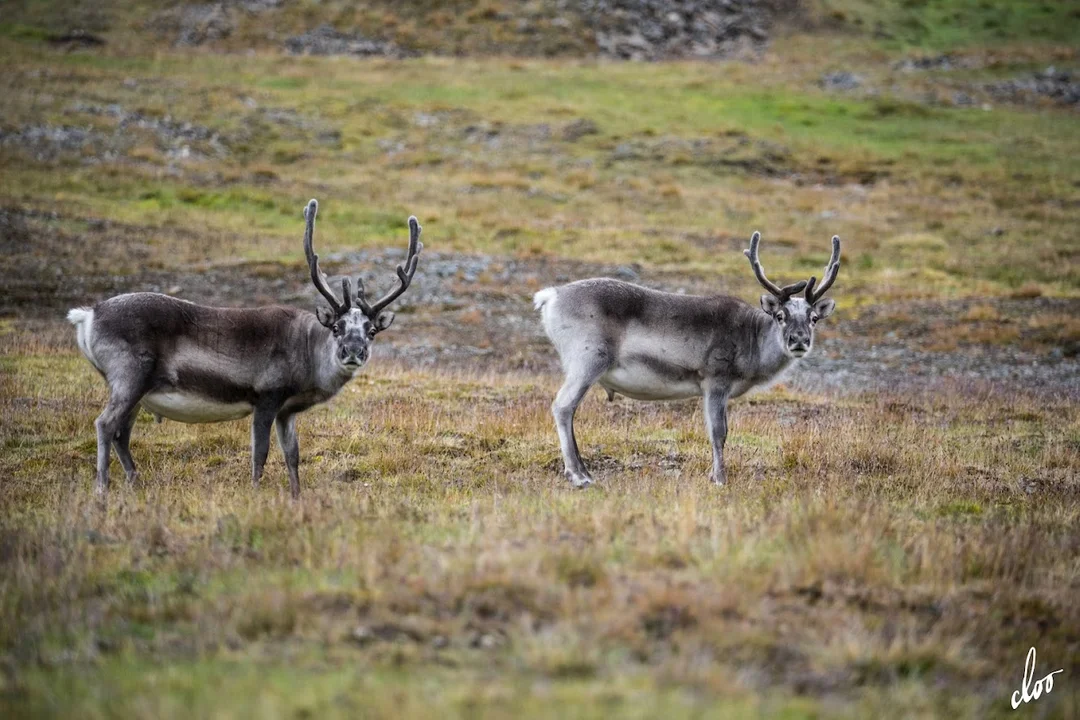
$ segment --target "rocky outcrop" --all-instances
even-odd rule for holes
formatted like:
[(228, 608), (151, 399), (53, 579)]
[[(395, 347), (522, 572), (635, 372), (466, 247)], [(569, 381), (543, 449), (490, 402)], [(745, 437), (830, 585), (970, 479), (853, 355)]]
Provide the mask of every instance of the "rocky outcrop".
[(303, 34), (291, 37), (285, 41), (285, 48), (293, 54), (322, 55), (320, 56), (335, 55), (402, 57), (409, 54), (394, 43), (370, 39), (358, 33), (348, 33), (342, 32), (328, 25), (322, 25)]
[(1080, 107), (1080, 81), (1068, 72), (1057, 70), (1053, 65), (1043, 71), (1028, 77), (1017, 78), (989, 84), (986, 87), (987, 92), (996, 99), (1003, 102), (1024, 103), (1039, 97), (1047, 98), (1059, 104)]
[(756, 0), (585, 0), (578, 9), (593, 32), (600, 55), (619, 59), (652, 60), (675, 58), (710, 58), (726, 56), (747, 45), (760, 47), (766, 43), (777, 11), (777, 4)]

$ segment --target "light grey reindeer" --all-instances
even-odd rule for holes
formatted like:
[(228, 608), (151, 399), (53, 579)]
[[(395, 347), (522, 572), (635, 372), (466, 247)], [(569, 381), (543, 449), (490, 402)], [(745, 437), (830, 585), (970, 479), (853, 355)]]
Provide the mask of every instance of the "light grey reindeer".
[[(560, 356), (566, 378), (552, 406), (567, 478), (577, 488), (593, 483), (579, 453), (573, 426), (575, 411), (591, 386), (597, 383), (607, 391), (609, 400), (617, 394), (640, 400), (671, 400), (702, 396), (713, 453), (712, 482), (725, 484), (724, 447), (728, 430), (727, 401), (771, 380), (812, 349), (815, 324), (834, 312), (834, 300), (822, 297), (835, 281), (839, 269), (840, 239), (832, 237), (832, 255), (819, 288), (815, 277), (780, 288), (767, 279), (758, 258), (760, 233), (754, 231), (746, 255), (759, 282), (770, 292), (760, 297), (761, 312), (734, 296), (689, 296), (663, 292), (608, 278), (588, 279), (541, 290), (534, 295), (534, 306), (541, 312), (544, 329)], [(805, 289), (805, 299), (793, 296)]]
[(278, 437), (287, 466), (292, 497), (299, 496), (297, 414), (334, 396), (367, 361), (374, 336), (392, 325), (394, 313), (384, 309), (410, 286), (423, 245), (419, 240), (421, 228), (414, 216), (408, 219), (410, 233), (407, 259), (397, 267), (398, 285), (375, 303), (368, 304), (361, 279), (354, 297), (348, 277), (342, 280), (343, 301), (339, 302), (320, 269), (312, 242), (318, 204), (313, 198), (305, 208), (304, 248), (314, 286), (331, 307), (318, 307), (315, 314), (291, 307), (221, 308), (203, 306), (160, 294), (142, 292), (115, 296), (92, 307), (71, 309), (67, 319), (75, 325), (78, 348), (107, 381), (110, 393), (105, 409), (97, 419), (97, 493), (104, 494), (108, 490), (110, 446), (114, 447), (130, 483), (135, 481), (137, 471), (128, 446), (140, 405), (157, 416), (187, 423), (206, 423), (237, 419), (252, 414), (252, 483), (257, 486), (267, 458), (271, 426), (276, 423)]

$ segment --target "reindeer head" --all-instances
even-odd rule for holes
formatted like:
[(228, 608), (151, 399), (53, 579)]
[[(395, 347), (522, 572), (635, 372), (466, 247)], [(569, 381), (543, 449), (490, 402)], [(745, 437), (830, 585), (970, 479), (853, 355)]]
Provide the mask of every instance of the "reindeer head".
[[(814, 328), (817, 322), (831, 315), (835, 307), (835, 301), (822, 297), (835, 281), (839, 269), (840, 241), (838, 236), (832, 237), (832, 254), (821, 286), (815, 291), (816, 277), (812, 277), (807, 281), (802, 281), (780, 288), (766, 278), (758, 257), (760, 233), (755, 231), (752, 235), (750, 249), (743, 251), (750, 261), (757, 279), (770, 294), (762, 295), (760, 299), (762, 309), (779, 325), (784, 353), (792, 358), (800, 358), (809, 353), (813, 345)], [(805, 289), (805, 298), (792, 297)]]
[(419, 240), (421, 229), (416, 217), (409, 217), (410, 240), (406, 261), (397, 267), (398, 286), (373, 304), (367, 302), (362, 281), (357, 277), (357, 292), (353, 294), (350, 279), (342, 279), (342, 292), (343, 302), (339, 303), (318, 265), (318, 257), (313, 248), (313, 233), (318, 204), (313, 198), (304, 209), (306, 223), (304, 247), (313, 283), (318, 291), (329, 302), (330, 308), (316, 307), (316, 315), (320, 322), (331, 331), (335, 346), (335, 359), (344, 372), (351, 373), (363, 366), (369, 358), (371, 344), (376, 334), (390, 327), (396, 314), (384, 309), (405, 291), (411, 283), (423, 245)]

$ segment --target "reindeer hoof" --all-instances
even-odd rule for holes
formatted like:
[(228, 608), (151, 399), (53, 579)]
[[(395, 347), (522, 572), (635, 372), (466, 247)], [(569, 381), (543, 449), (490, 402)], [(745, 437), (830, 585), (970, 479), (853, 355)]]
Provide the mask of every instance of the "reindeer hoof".
[(587, 474), (575, 474), (568, 471), (564, 474), (574, 488), (581, 489), (589, 487), (593, 484), (593, 479)]
[(726, 485), (726, 473), (714, 473), (710, 475), (710, 479), (713, 485), (720, 487)]

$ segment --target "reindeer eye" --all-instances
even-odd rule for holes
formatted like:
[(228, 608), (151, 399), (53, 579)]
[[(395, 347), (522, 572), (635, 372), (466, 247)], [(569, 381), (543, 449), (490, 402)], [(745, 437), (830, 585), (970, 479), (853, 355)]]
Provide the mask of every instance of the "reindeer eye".
[(776, 317), (777, 320), (782, 323), (786, 320), (785, 312), (781, 310), (781, 311), (777, 312)]
[(369, 338), (374, 338), (376, 334), (376, 329), (373, 325), (370, 329), (369, 327), (368, 334), (367, 332)]

